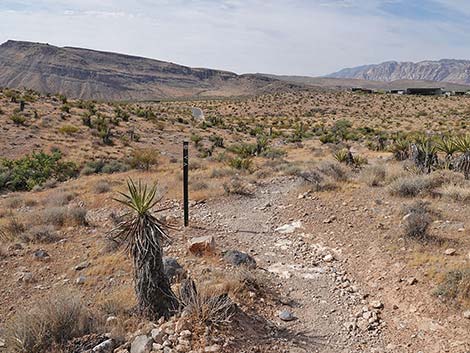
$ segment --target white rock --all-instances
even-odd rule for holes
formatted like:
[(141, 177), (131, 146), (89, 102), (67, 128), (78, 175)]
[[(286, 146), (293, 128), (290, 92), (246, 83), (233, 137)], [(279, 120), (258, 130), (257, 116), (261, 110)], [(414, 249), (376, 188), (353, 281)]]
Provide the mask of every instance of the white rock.
[(152, 343), (152, 338), (148, 337), (145, 335), (140, 335), (135, 338), (131, 345), (131, 348), (130, 353), (147, 353), (151, 352), (153, 341)]
[(467, 319), (470, 319), (470, 310), (467, 310), (469, 311), (465, 311), (463, 314), (463, 317)]
[(290, 224), (286, 224), (275, 229), (275, 231), (280, 233), (283, 234), (289, 234), (295, 232), (296, 229), (298, 229), (302, 228), (302, 222), (300, 221), (295, 221)]
[(331, 262), (335, 259), (334, 258), (331, 254), (329, 254), (325, 256), (324, 255), (323, 260), (326, 262)]
[(456, 249), (450, 248), (448, 249), (446, 249), (444, 253), (444, 254), (448, 256), (452, 256), (456, 254)]

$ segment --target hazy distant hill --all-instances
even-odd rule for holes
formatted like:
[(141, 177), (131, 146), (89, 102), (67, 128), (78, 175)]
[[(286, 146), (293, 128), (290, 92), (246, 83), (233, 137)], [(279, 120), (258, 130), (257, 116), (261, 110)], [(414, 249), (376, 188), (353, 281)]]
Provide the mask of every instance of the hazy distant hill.
[(264, 74), (262, 75), (267, 77), (280, 80), (294, 84), (299, 84), (326, 89), (342, 89), (356, 87), (366, 88), (380, 90), (403, 89), (415, 87), (415, 88), (428, 87), (442, 88), (450, 90), (461, 91), (470, 90), (470, 85), (456, 84), (455, 83), (417, 80), (398, 80), (390, 82), (373, 81), (369, 80), (350, 78), (315, 77), (303, 76), (284, 76)]
[(0, 87), (19, 88), (25, 87), (44, 93), (62, 93), (72, 97), (88, 99), (113, 100), (146, 100), (173, 97), (212, 96), (226, 96), (247, 95), (296, 88), (292, 85), (270, 78), (254, 75), (240, 75), (230, 72), (199, 68), (192, 68), (161, 61), (126, 55), (69, 47), (60, 48), (52, 45), (28, 42), (8, 41), (0, 46)]
[(424, 61), (416, 63), (410, 62), (400, 62), (392, 61), (374, 65), (369, 65), (352, 68), (348, 68), (329, 75), (326, 77), (348, 79), (357, 79), (389, 82), (399, 80), (420, 80), (442, 82), (448, 82), (460, 84), (470, 84), (470, 60), (464, 60), (444, 59), (439, 61)]

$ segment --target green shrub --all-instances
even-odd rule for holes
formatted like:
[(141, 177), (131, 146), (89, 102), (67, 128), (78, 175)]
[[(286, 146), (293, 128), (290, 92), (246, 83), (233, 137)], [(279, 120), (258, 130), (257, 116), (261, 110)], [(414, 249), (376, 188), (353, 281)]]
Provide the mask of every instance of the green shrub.
[(151, 167), (158, 164), (159, 160), (159, 156), (160, 152), (152, 148), (142, 148), (133, 150), (130, 160), (131, 167), (138, 169), (142, 169), (146, 171), (150, 170)]
[(228, 161), (230, 167), (240, 170), (250, 170), (253, 164), (253, 162), (250, 158), (246, 158), (236, 157)]
[(19, 126), (21, 125), (25, 125), (26, 119), (24, 116), (16, 114), (15, 114), (11, 116), (10, 119), (14, 124)]
[(64, 125), (59, 128), (59, 132), (64, 134), (71, 135), (72, 135), (78, 132), (79, 130), (79, 128), (73, 125)]
[(30, 190), (35, 186), (44, 184), (48, 179), (55, 179), (59, 181), (64, 181), (77, 175), (77, 166), (72, 162), (61, 162), (61, 152), (57, 151), (49, 155), (43, 152), (35, 153), (16, 160), (12, 160), (6, 159), (0, 160), (0, 189), (8, 189), (14, 191), (19, 191)]

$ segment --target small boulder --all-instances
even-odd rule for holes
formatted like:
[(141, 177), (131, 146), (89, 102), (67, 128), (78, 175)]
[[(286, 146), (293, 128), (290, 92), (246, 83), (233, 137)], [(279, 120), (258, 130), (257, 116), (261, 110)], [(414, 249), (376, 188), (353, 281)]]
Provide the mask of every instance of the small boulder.
[(101, 343), (93, 348), (92, 352), (101, 353), (108, 353), (113, 352), (114, 349), (116, 345), (115, 341), (113, 339), (109, 339)]
[(172, 282), (176, 279), (181, 278), (184, 274), (185, 271), (175, 258), (169, 257), (164, 257), (163, 259), (164, 273), (167, 278)]
[(85, 269), (90, 266), (90, 262), (86, 261), (85, 261), (81, 263), (77, 265), (76, 265), (74, 269), (77, 271), (81, 271), (81, 270)]
[(377, 309), (382, 309), (383, 307), (383, 303), (379, 301), (372, 301), (370, 304), (372, 308)]
[(209, 346), (207, 346), (205, 347), (204, 352), (208, 353), (212, 353), (219, 352), (221, 349), (220, 345), (216, 344)]
[(50, 260), (50, 256), (49, 255), (46, 251), (42, 249), (38, 249), (33, 253), (33, 257), (35, 260), (42, 261), (46, 261)]
[(239, 266), (243, 265), (248, 267), (251, 268), (255, 268), (256, 266), (256, 262), (254, 258), (247, 254), (243, 252), (235, 250), (229, 250), (224, 253), (223, 258), (225, 261), (235, 266)]
[(450, 248), (448, 249), (446, 249), (444, 253), (444, 254), (448, 256), (452, 256), (456, 254), (456, 249)]
[(131, 344), (131, 348), (130, 353), (150, 353), (153, 347), (153, 339), (150, 337), (145, 336), (147, 335), (142, 335), (135, 337), (135, 338)]
[(278, 316), (282, 321), (286, 321), (287, 322), (295, 320), (296, 318), (293, 313), (287, 310), (284, 310), (280, 312)]
[(467, 319), (470, 319), (470, 310), (467, 310), (469, 311), (465, 311), (463, 314), (463, 317)]
[(215, 250), (215, 240), (213, 236), (201, 236), (203, 237), (198, 237), (190, 239), (188, 243), (188, 248), (189, 252), (195, 255), (201, 256), (207, 253), (213, 253)]

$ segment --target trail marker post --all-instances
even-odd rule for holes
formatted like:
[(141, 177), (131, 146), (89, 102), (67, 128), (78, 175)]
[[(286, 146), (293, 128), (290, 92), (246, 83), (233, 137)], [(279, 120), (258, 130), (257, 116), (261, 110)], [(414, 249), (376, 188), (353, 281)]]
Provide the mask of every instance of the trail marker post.
[(189, 192), (188, 185), (189, 163), (189, 142), (184, 140), (183, 145), (183, 195), (184, 217), (184, 226), (188, 228), (189, 222)]

